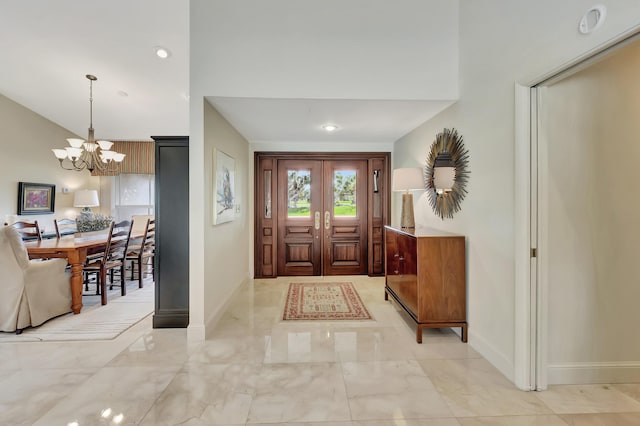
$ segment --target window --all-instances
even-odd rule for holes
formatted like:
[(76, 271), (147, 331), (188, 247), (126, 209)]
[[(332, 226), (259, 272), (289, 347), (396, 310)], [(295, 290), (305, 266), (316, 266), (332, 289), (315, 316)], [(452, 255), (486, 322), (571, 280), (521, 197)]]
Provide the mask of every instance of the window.
[(155, 202), (154, 198), (155, 190), (155, 176), (147, 174), (121, 174), (114, 177), (113, 188), (114, 211), (115, 221), (130, 220), (133, 215), (155, 215), (154, 210)]

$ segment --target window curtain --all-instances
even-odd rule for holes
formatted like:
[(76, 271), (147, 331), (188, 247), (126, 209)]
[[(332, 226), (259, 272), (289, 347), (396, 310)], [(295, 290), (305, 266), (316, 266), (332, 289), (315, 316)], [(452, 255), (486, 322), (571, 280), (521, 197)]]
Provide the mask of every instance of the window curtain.
[(155, 174), (155, 155), (154, 142), (142, 141), (114, 141), (111, 150), (121, 153), (126, 154), (125, 158), (118, 166), (116, 172), (100, 171), (96, 169), (92, 173), (93, 176), (114, 176), (120, 174)]

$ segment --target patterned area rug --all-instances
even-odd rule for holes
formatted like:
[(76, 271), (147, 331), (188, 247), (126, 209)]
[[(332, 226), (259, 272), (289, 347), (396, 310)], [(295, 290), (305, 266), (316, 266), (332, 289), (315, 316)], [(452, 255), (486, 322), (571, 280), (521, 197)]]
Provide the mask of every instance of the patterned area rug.
[(307, 282), (303, 283), (291, 283), (288, 290), (283, 318), (285, 320), (368, 320), (372, 318), (355, 288), (351, 282), (337, 282), (333, 283), (315, 282)]

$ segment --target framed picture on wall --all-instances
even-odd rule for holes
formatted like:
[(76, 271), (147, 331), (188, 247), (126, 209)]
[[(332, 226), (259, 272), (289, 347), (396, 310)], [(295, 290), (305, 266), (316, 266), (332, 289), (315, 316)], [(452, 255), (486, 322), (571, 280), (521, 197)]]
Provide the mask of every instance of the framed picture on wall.
[(19, 182), (18, 191), (18, 204), (17, 213), (18, 215), (41, 214), (50, 214), (54, 213), (55, 207), (55, 185), (49, 184)]
[(235, 160), (231, 157), (223, 152), (214, 148), (213, 155), (214, 173), (213, 192), (213, 226), (234, 220), (234, 213), (235, 191), (234, 181), (235, 169)]

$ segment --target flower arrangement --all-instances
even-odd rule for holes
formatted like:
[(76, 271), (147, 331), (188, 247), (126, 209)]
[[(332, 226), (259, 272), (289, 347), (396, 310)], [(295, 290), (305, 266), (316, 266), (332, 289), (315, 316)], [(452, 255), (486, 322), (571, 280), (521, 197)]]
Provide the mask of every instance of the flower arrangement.
[(76, 219), (77, 226), (78, 232), (89, 232), (102, 230), (108, 228), (113, 220), (113, 217), (105, 215), (99, 214), (95, 214), (91, 212), (82, 212)]

